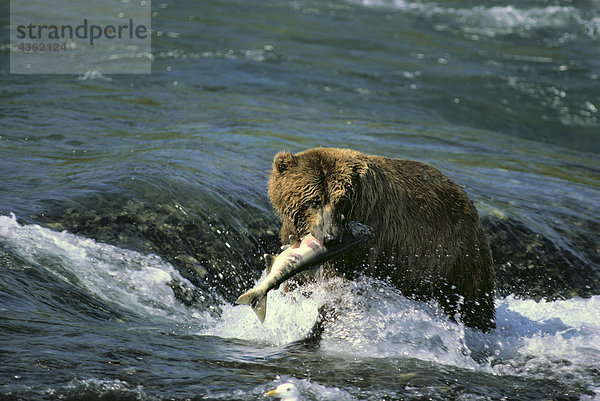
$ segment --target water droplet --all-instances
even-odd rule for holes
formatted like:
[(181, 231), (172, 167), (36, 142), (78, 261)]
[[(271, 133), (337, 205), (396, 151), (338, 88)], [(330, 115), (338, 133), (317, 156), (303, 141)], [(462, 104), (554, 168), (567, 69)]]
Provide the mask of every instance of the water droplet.
[(596, 106), (592, 103), (588, 101), (585, 104), (588, 110), (594, 113), (596, 113), (598, 110)]

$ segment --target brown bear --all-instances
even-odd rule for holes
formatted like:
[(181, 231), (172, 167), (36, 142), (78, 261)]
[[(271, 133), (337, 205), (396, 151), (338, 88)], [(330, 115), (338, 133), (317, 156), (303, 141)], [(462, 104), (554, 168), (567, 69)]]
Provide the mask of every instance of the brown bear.
[(281, 240), (287, 244), (291, 238), (300, 238), (310, 233), (324, 243), (340, 240), (345, 222), (356, 221), (371, 226), (377, 236), (374, 240), (325, 265), (325, 274), (351, 278), (363, 274), (389, 281), (405, 295), (420, 300), (435, 300), (453, 320), (456, 316), (468, 326), (477, 328), (485, 332), (495, 327), (494, 288), (495, 275), (489, 245), (481, 226), (476, 208), (461, 188), (435, 168), (421, 162), (368, 155), (353, 150), (332, 148), (314, 148), (296, 154), (281, 152), (275, 156), (270, 176), (268, 193), (272, 204), (282, 219)]

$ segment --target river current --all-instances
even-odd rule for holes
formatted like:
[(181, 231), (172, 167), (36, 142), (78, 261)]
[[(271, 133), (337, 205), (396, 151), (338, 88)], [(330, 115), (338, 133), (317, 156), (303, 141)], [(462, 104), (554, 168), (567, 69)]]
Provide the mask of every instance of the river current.
[[(600, 104), (600, 5), (595, 1), (474, 1), (344, 0), (152, 2), (152, 75), (105, 75), (95, 70), (81, 75), (9, 75), (9, 45), (0, 42), (0, 387), (0, 400), (262, 400), (265, 392), (288, 380), (296, 384), (303, 400), (600, 400), (600, 124), (597, 117)], [(278, 221), (267, 199), (267, 178), (273, 156), (280, 150), (300, 151), (315, 146), (349, 147), (366, 153), (420, 160), (438, 168), (465, 189), (477, 207), (492, 247), (497, 275), (497, 329), (485, 335), (448, 320), (435, 305), (410, 300), (385, 283), (366, 278), (318, 283), (287, 293), (277, 290), (270, 293), (268, 317), (262, 326), (250, 308), (233, 303), (264, 274), (262, 254), (279, 250)], [(318, 343), (302, 341), (316, 320), (320, 305), (344, 299), (336, 320), (326, 325)], [(7, 27), (8, 10), (0, 20)]]

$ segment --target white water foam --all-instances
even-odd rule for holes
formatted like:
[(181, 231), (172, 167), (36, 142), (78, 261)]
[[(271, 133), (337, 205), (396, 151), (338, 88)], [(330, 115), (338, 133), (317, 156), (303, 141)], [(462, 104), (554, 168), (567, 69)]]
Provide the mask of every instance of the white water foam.
[(327, 283), (317, 283), (288, 293), (278, 290), (269, 292), (267, 318), (262, 326), (249, 306), (225, 305), (222, 316), (214, 325), (201, 333), (230, 338), (236, 338), (279, 346), (304, 338), (316, 320), (320, 306), (327, 303), (336, 305), (337, 319), (325, 326), (320, 345), (321, 351), (341, 357), (412, 358), (477, 371), (501, 375), (523, 375), (549, 379), (564, 380), (564, 374), (594, 389), (594, 370), (600, 361), (600, 296), (583, 299), (579, 298), (550, 302), (518, 299), (512, 296), (496, 301), (498, 328), (487, 335), (451, 321), (436, 305), (413, 301), (404, 297), (384, 283), (367, 278), (351, 282), (337, 279)]
[(309, 284), (288, 293), (282, 290), (272, 290), (268, 295), (267, 318), (262, 325), (250, 307), (229, 305), (223, 307), (223, 313), (214, 326), (204, 330), (202, 334), (253, 341), (279, 346), (303, 339), (315, 323), (322, 305), (332, 304), (336, 311), (336, 322), (327, 324), (321, 340), (321, 348), (332, 354), (372, 357), (410, 357), (467, 368), (477, 366), (476, 362), (468, 356), (469, 350), (465, 341), (465, 327), (454, 323), (433, 304), (418, 302), (405, 298), (394, 289), (379, 281), (365, 278), (358, 281), (349, 281), (334, 278), (326, 283)]
[(475, 6), (471, 8), (458, 8), (431, 2), (399, 0), (363, 0), (359, 2), (365, 6), (378, 7), (388, 7), (421, 17), (432, 18), (450, 23), (468, 33), (492, 37), (498, 35), (515, 34), (524, 34), (533, 30), (550, 28), (555, 29), (567, 29), (573, 26), (578, 26), (582, 34), (592, 38), (598, 38), (600, 34), (600, 18), (596, 17), (588, 18), (583, 11), (572, 6), (554, 6), (521, 8), (512, 5), (502, 6)]
[(318, 316), (318, 308), (326, 302), (328, 295), (324, 288), (312, 286), (313, 291), (310, 297), (302, 294), (310, 288), (305, 287), (292, 292), (286, 292), (281, 289), (270, 291), (268, 295), (266, 319), (262, 324), (249, 306), (224, 305), (221, 318), (217, 320), (215, 325), (204, 330), (201, 334), (206, 335), (213, 335), (225, 338), (236, 338), (279, 346), (303, 339), (313, 326)]
[(284, 345), (304, 338), (317, 319), (319, 307), (325, 304), (334, 304), (337, 314), (336, 320), (325, 325), (320, 348), (323, 352), (344, 357), (393, 358), (411, 358), (500, 375), (522, 375), (563, 380), (565, 375), (597, 392), (595, 370), (600, 362), (600, 295), (586, 299), (576, 298), (554, 302), (523, 300), (511, 296), (496, 301), (498, 328), (489, 334), (483, 334), (450, 321), (434, 304), (416, 302), (404, 297), (393, 288), (379, 281), (365, 278), (355, 281), (336, 279), (303, 287), (290, 292), (276, 290), (269, 292), (267, 318), (262, 325), (249, 306), (225, 304), (220, 317), (216, 319), (179, 304), (167, 283), (173, 278), (186, 282), (172, 266), (154, 255), (147, 255), (105, 244), (64, 231), (58, 232), (36, 225), (20, 225), (14, 216), (0, 216), (0, 243), (34, 265), (46, 267), (58, 277), (88, 291), (96, 297), (137, 313), (197, 325), (199, 334), (241, 339), (276, 346)]
[(59, 232), (36, 225), (20, 225), (15, 216), (0, 216), (0, 241), (14, 252), (30, 263), (44, 267), (61, 279), (86, 290), (99, 299), (130, 311), (150, 317), (166, 317), (180, 319), (205, 319), (201, 315), (186, 308), (175, 299), (173, 290), (166, 284), (175, 278), (189, 286), (193, 286), (170, 265), (155, 255), (148, 255), (106, 244), (65, 231)]
[(499, 365), (495, 368), (498, 373), (513, 372), (534, 374), (543, 373), (545, 377), (555, 364), (565, 360), (573, 363), (561, 368), (557, 375), (597, 366), (600, 362), (600, 296), (594, 296), (588, 299), (576, 298), (551, 302), (543, 301), (519, 300), (511, 296), (499, 301), (497, 307), (498, 319), (498, 329), (489, 336), (496, 345), (496, 355), (504, 359), (520, 360), (523, 364)]

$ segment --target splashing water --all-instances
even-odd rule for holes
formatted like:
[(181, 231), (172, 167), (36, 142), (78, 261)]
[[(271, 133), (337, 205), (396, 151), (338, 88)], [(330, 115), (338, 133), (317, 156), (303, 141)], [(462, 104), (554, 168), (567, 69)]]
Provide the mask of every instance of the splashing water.
[(600, 32), (600, 17), (590, 16), (576, 8), (571, 6), (522, 7), (510, 5), (504, 6), (475, 6), (471, 8), (454, 7), (433, 2), (421, 2), (401, 0), (390, 1), (384, 0), (364, 0), (360, 3), (366, 6), (388, 7), (421, 17), (430, 18), (435, 17), (466, 32), (491, 37), (510, 34), (527, 35), (535, 30), (568, 28), (574, 27), (588, 37), (597, 39)]
[[(212, 336), (225, 339), (235, 339), (277, 348), (303, 339), (315, 323), (321, 306), (325, 304), (335, 305), (336, 311), (335, 320), (326, 323), (320, 342), (320, 352), (333, 358), (373, 358), (387, 360), (406, 358), (493, 375), (522, 375), (533, 378), (563, 380), (566, 375), (593, 393), (598, 391), (597, 363), (600, 359), (600, 296), (548, 302), (518, 299), (512, 296), (497, 300), (497, 329), (489, 334), (483, 334), (450, 321), (435, 304), (417, 302), (403, 297), (397, 290), (382, 282), (366, 278), (350, 281), (339, 279), (311, 284), (290, 292), (275, 290), (268, 293), (269, 310), (264, 324), (260, 324), (253, 311), (247, 306), (223, 304), (221, 316), (215, 318), (182, 305), (176, 298), (167, 283), (175, 278), (191, 286), (171, 265), (154, 255), (147, 255), (105, 244), (67, 232), (58, 232), (36, 225), (20, 225), (14, 215), (0, 217), (0, 244), (16, 253), (33, 265), (43, 266), (61, 279), (86, 290), (94, 297), (150, 318), (193, 324), (199, 337)], [(302, 391), (316, 399), (327, 399), (327, 394), (344, 390), (296, 381)], [(353, 399), (353, 395), (343, 392), (342, 399)], [(265, 389), (261, 386), (255, 389), (257, 395)], [(78, 383), (99, 383), (90, 379)]]
[(199, 315), (187, 309), (175, 299), (173, 291), (167, 284), (174, 279), (191, 286), (190, 282), (184, 278), (169, 264), (156, 255), (145, 255), (135, 251), (123, 249), (64, 231), (58, 232), (36, 225), (20, 225), (15, 216), (0, 216), (0, 242), (13, 250), (32, 265), (44, 267), (57, 277), (89, 292), (96, 298), (145, 316), (198, 319)]
[(396, 290), (377, 280), (365, 278), (351, 282), (335, 279), (327, 283), (314, 284), (287, 293), (281, 290), (271, 291), (268, 300), (270, 309), (265, 322), (262, 326), (251, 309), (246, 306), (227, 305), (217, 323), (202, 333), (265, 343), (278, 346), (302, 339), (314, 324), (320, 306), (330, 302), (338, 306), (335, 322), (328, 324), (321, 340), (321, 349), (329, 354), (344, 357), (411, 358), (477, 371), (503, 375), (525, 374), (534, 377), (551, 377), (558, 380), (565, 374), (565, 369), (553, 370), (553, 366), (565, 360), (571, 361), (567, 371), (590, 385), (596, 380), (593, 368), (600, 359), (600, 295), (585, 299), (577, 298), (551, 302), (516, 299), (513, 295), (496, 301), (498, 328), (491, 333), (485, 334), (451, 321), (435, 304), (418, 302), (404, 297)]

